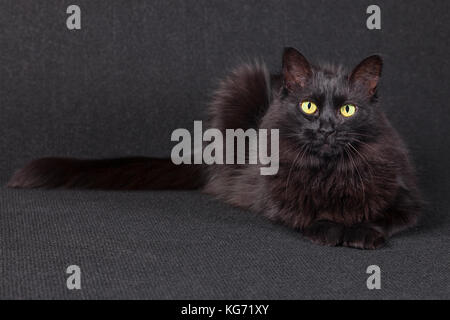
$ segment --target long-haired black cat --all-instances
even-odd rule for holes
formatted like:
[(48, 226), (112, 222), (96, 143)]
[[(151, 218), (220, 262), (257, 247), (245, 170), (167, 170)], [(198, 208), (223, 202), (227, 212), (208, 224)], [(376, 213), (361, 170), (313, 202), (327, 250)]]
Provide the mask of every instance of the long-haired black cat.
[(373, 249), (382, 247), (391, 235), (415, 224), (419, 213), (420, 201), (413, 170), (404, 144), (378, 105), (377, 87), (383, 63), (379, 56), (370, 56), (349, 72), (341, 67), (311, 65), (303, 55), (293, 48), (286, 48), (283, 57), (282, 74), (271, 76), (263, 65), (245, 65), (237, 69), (222, 82), (209, 108), (209, 127), (220, 129), (279, 129), (279, 172), (275, 175), (260, 175), (258, 165), (174, 165), (170, 159), (134, 158), (91, 160), (48, 158), (35, 160), (16, 172), (7, 186), (17, 188), (69, 188), (135, 190), (156, 189), (201, 189), (231, 204), (260, 212), (269, 218), (297, 229), (314, 242), (325, 245)]

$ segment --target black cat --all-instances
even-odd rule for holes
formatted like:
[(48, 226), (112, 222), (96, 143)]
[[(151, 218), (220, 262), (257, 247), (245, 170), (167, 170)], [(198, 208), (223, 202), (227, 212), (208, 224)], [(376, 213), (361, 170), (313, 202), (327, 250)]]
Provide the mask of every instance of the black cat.
[(275, 175), (260, 175), (259, 165), (174, 165), (170, 159), (136, 158), (89, 160), (46, 158), (33, 161), (15, 173), (7, 186), (19, 188), (69, 188), (138, 190), (147, 189), (201, 189), (231, 204), (260, 212), (271, 219), (302, 231), (304, 235), (319, 244), (374, 249), (383, 246), (389, 236), (416, 223), (421, 204), (413, 170), (405, 146), (377, 103), (377, 85), (381, 74), (382, 60), (378, 55), (365, 58), (353, 71), (348, 72), (341, 67), (312, 65), (296, 49), (288, 48), (284, 50), (282, 74), (271, 76), (263, 65), (243, 65), (222, 82), (209, 108), (209, 127), (220, 129), (279, 129), (279, 172)]

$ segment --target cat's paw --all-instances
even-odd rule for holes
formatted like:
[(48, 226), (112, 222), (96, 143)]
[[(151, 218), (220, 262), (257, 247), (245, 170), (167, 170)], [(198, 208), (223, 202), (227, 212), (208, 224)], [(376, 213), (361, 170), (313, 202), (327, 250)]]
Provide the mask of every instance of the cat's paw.
[(309, 226), (303, 230), (303, 235), (310, 239), (314, 243), (322, 245), (335, 246), (341, 245), (344, 233), (344, 226), (331, 221), (322, 220), (314, 222)]
[(347, 227), (344, 232), (342, 244), (344, 246), (362, 249), (378, 249), (382, 247), (386, 244), (386, 239), (384, 235), (378, 231), (368, 226), (361, 225), (357, 226)]

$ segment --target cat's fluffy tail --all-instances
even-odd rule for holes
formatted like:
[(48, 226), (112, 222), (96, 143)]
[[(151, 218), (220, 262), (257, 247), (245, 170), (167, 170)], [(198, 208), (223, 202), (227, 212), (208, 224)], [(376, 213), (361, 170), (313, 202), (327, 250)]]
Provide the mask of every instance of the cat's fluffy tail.
[(86, 160), (67, 158), (45, 158), (34, 160), (16, 172), (10, 180), (7, 186), (13, 188), (51, 188), (84, 189), (123, 190), (193, 189), (200, 188), (203, 184), (202, 169), (201, 165), (176, 165), (169, 159), (137, 157), (135, 158), (101, 159), (97, 160)]

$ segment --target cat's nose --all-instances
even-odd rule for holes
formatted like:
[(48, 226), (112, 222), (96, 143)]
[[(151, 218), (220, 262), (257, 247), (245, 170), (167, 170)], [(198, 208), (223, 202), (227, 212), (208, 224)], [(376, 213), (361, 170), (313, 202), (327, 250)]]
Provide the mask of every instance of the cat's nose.
[(322, 137), (327, 138), (335, 133), (335, 129), (331, 128), (322, 128), (318, 131), (324, 136)]

